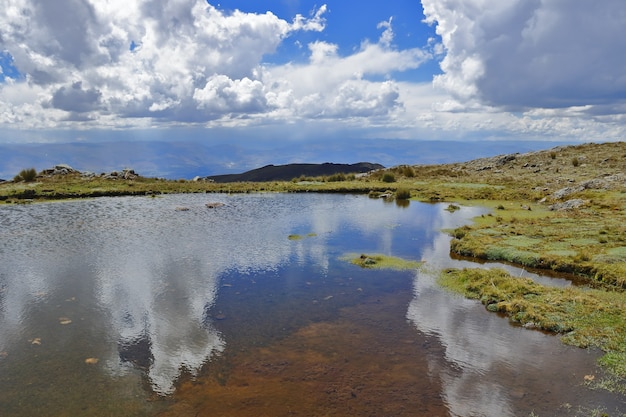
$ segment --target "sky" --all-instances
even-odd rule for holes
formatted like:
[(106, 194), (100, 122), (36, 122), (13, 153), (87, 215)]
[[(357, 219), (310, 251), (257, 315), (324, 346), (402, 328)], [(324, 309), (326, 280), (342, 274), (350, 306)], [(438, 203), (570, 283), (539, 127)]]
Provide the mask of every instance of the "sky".
[(595, 142), (624, 140), (626, 129), (626, 6), (622, 0), (426, 0), (363, 1), (329, 0), (325, 3), (303, 0), (210, 0), (4, 0), (0, 16), (0, 143), (69, 142), (115, 140), (270, 140), (363, 139), (544, 141)]

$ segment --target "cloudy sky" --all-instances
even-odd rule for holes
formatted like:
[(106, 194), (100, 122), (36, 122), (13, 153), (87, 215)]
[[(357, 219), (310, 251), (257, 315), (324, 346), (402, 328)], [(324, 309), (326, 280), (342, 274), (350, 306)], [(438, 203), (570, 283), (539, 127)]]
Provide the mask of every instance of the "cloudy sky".
[(626, 127), (626, 9), (623, 0), (421, 0), (363, 1), (329, 0), (324, 4), (306, 0), (227, 0), (220, 2), (199, 0), (4, 0), (0, 16), (0, 142), (91, 140), (112, 134), (128, 138), (139, 132), (148, 139), (178, 136), (208, 140), (212, 137), (311, 139), (326, 137), (424, 139), (472, 139), (594, 141), (624, 140)]

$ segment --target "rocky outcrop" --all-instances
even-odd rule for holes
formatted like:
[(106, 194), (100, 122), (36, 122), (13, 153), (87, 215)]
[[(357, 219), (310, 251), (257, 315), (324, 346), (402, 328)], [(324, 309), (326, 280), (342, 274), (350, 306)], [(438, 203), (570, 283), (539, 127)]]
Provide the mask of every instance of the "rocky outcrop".
[(130, 180), (135, 179), (140, 176), (132, 169), (124, 169), (120, 172), (116, 171), (112, 171), (111, 173), (102, 175), (103, 178), (110, 179), (119, 179)]
[(553, 211), (566, 211), (575, 209), (585, 205), (585, 201), (581, 199), (573, 199), (563, 202), (559, 203), (555, 203), (548, 208)]
[(626, 185), (626, 176), (620, 173), (600, 178), (596, 178), (584, 181), (577, 185), (565, 187), (554, 192), (552, 196), (553, 200), (560, 200), (576, 193), (591, 189), (600, 190), (609, 190), (615, 188), (615, 186), (622, 186)]
[(109, 173), (103, 173), (99, 175), (88, 171), (79, 171), (66, 164), (58, 164), (51, 168), (42, 170), (40, 174), (48, 177), (74, 174), (78, 174), (86, 178), (94, 178), (98, 177), (106, 179), (114, 179), (132, 180), (138, 178), (140, 175), (136, 173), (133, 169), (126, 168), (121, 171), (113, 171)]
[(42, 170), (41, 175), (48, 176), (53, 176), (73, 174), (80, 173), (80, 171), (76, 170), (70, 166), (66, 164), (57, 164), (53, 168), (47, 169)]

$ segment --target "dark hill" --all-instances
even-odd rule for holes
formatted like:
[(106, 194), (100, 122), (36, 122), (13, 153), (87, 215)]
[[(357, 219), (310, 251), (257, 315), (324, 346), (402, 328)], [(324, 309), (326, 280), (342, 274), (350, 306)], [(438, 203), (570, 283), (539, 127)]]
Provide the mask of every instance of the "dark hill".
[(358, 173), (363, 173), (384, 168), (383, 165), (365, 162), (352, 164), (337, 164), (333, 163), (313, 164), (298, 164), (276, 165), (269, 165), (239, 174), (231, 174), (210, 176), (204, 178), (220, 183), (233, 182), (254, 182), (277, 181), (288, 181), (302, 176), (309, 177), (327, 176), (341, 173), (345, 174)]

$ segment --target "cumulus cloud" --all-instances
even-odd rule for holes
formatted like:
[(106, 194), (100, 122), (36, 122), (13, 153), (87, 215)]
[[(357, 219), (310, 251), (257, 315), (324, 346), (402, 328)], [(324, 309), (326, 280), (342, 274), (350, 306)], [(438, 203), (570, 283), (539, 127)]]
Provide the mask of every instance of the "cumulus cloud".
[(53, 93), (51, 103), (53, 107), (63, 110), (72, 112), (81, 113), (94, 110), (99, 106), (99, 102), (102, 95), (101, 92), (93, 88), (89, 89), (82, 89), (82, 82), (79, 81), (74, 83), (69, 87), (63, 86)]
[[(417, 68), (433, 57), (430, 53), (418, 48), (399, 50), (392, 47), (393, 33), (390, 19), (379, 24), (379, 29), (384, 29), (377, 43), (364, 41), (352, 55), (340, 56), (338, 45), (322, 41), (313, 42), (308, 45), (310, 52), (309, 62), (304, 64), (291, 64), (275, 67), (264, 68), (262, 78), (267, 85), (276, 87), (282, 94), (283, 101), (287, 101), (297, 117), (339, 119), (348, 118), (365, 118), (390, 116), (404, 109), (400, 95), (398, 84), (390, 77), (394, 73)], [(381, 77), (389, 78), (383, 81), (377, 80)]]
[(448, 91), (459, 101), (466, 104), (475, 101), (486, 105), (517, 110), (531, 108), (564, 108), (572, 106), (598, 105), (619, 102), (623, 105), (626, 94), (626, 77), (623, 70), (626, 66), (626, 41), (621, 34), (626, 26), (622, 0), (602, 0), (592, 3), (566, 1), (516, 0), (503, 2), (499, 0), (422, 0), (426, 22), (436, 25), (437, 34), (441, 36), (446, 55), (441, 64), (442, 74), (435, 78), (435, 85)]
[[(227, 11), (205, 0), (56, 0), (5, 0), (0, 11), (0, 124), (13, 128), (120, 128), (192, 125), (228, 128), (251, 126), (310, 126), (317, 136), (321, 126), (342, 126), (352, 130), (377, 128), (376, 135), (415, 138), (515, 135), (536, 139), (544, 137), (598, 139), (623, 139), (626, 116), (626, 58), (622, 33), (626, 23), (618, 0), (600, 0), (589, 8), (580, 2), (529, 0), (422, 0), (426, 22), (436, 29), (438, 36), (430, 36), (421, 47), (398, 47), (393, 17), (382, 18), (377, 27), (379, 39), (363, 39), (360, 45), (345, 45), (325, 34), (329, 9), (325, 4), (304, 15), (283, 19), (270, 12)], [(294, 40), (308, 59), (270, 65), (269, 58), (300, 32), (310, 32)], [(432, 60), (440, 60), (442, 72), (431, 81), (411, 82), (409, 72)]]
[[(264, 57), (275, 52), (281, 43), (296, 31), (320, 32), (325, 29), (326, 4), (314, 10), (307, 16), (297, 15), (289, 22), (269, 12), (261, 14), (238, 11), (226, 12), (202, 0), (174, 0), (163, 3), (157, 0), (126, 1), (62, 0), (54, 2), (39, 0), (8, 0), (0, 16), (0, 37), (6, 58), (22, 77), (18, 80), (5, 75), (5, 82), (0, 83), (0, 107), (3, 111), (2, 123), (21, 123), (26, 127), (49, 127), (57, 124), (92, 121), (99, 127), (128, 126), (162, 122), (198, 123), (242, 119), (253, 117), (277, 118), (287, 122), (294, 118), (330, 118), (383, 116), (402, 109), (397, 85), (390, 81), (367, 79), (372, 76), (387, 77), (394, 72), (416, 68), (432, 56), (420, 49), (398, 50), (393, 47), (392, 19), (380, 23), (381, 36), (377, 42), (364, 41), (358, 50), (347, 56), (338, 55), (338, 44), (315, 40), (309, 44), (309, 63), (271, 66), (264, 63)], [(21, 96), (25, 91), (30, 100), (25, 103)]]
[(194, 100), (198, 102), (199, 108), (208, 110), (212, 114), (222, 114), (226, 112), (241, 113), (259, 113), (267, 110), (268, 104), (265, 93), (264, 85), (260, 81), (247, 78), (237, 80), (232, 80), (224, 75), (217, 75), (210, 78), (202, 89), (196, 89), (193, 95)]
[(85, 120), (77, 115), (100, 110), (100, 121), (139, 118), (192, 121), (210, 120), (220, 113), (263, 112), (269, 108), (258, 75), (264, 56), (275, 52), (282, 41), (296, 31), (320, 31), (324, 29), (326, 6), (318, 7), (309, 18), (298, 15), (290, 22), (279, 18), (270, 12), (263, 14), (247, 13), (237, 10), (227, 13), (202, 0), (140, 1), (111, 0), (104, 2), (92, 0), (8, 0), (0, 14), (0, 36), (3, 52), (23, 77), (22, 81), (9, 79), (5, 74), (5, 82), (0, 85), (0, 106), (18, 116), (25, 109), (13, 93), (16, 84), (22, 84), (21, 88), (36, 92), (36, 99), (29, 103), (31, 114), (39, 113), (41, 117), (33, 117), (31, 127), (42, 127), (41, 120)]

